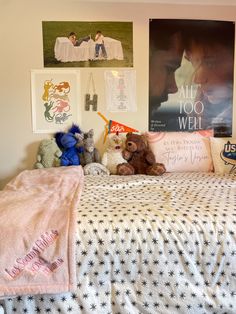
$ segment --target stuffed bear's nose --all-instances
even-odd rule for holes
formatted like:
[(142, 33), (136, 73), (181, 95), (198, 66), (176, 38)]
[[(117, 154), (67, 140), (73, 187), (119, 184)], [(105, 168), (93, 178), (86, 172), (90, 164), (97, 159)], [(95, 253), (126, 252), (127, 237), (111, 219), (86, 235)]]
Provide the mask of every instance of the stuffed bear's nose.
[(133, 144), (130, 142), (127, 143), (129, 147), (130, 146)]

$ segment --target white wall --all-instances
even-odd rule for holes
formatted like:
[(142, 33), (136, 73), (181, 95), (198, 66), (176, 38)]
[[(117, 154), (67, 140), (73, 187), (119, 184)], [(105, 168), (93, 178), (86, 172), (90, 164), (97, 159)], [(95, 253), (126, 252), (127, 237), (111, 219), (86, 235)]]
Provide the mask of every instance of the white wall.
[[(79, 2), (75, 0), (0, 0), (0, 40), (1, 44), (0, 55), (0, 127), (1, 141), (0, 164), (0, 188), (15, 175), (24, 169), (32, 169), (40, 140), (51, 135), (32, 134), (30, 88), (30, 69), (43, 69), (42, 21), (123, 21), (132, 21), (134, 34), (134, 68), (137, 74), (137, 98), (138, 112), (130, 115), (124, 113), (116, 114), (107, 113), (105, 109), (104, 87), (102, 83), (103, 69), (92, 68), (95, 78), (97, 91), (99, 96), (99, 110), (111, 119), (127, 124), (142, 131), (147, 130), (148, 114), (148, 18), (180, 18), (230, 20), (234, 21), (236, 14), (236, 6), (204, 6), (151, 4), (117, 3), (99, 3)], [(102, 133), (104, 129), (104, 123), (96, 113), (82, 111), (82, 129), (87, 130), (92, 127), (95, 129), (97, 145), (102, 150)], [(82, 88), (82, 96), (86, 91), (87, 76), (91, 68), (81, 68)], [(234, 105), (234, 125), (233, 132), (236, 137), (236, 109)]]

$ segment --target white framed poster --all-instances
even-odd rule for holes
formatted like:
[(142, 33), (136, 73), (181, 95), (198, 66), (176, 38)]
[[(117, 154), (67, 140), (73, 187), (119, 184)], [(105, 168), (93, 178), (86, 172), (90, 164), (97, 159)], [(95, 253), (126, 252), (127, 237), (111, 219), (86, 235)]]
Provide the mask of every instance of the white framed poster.
[(53, 133), (61, 130), (73, 123), (80, 124), (80, 103), (79, 103), (81, 87), (80, 82), (80, 72), (77, 70), (46, 70), (31, 70), (31, 87), (32, 109), (32, 117), (33, 133)]
[(137, 111), (136, 98), (136, 70), (113, 70), (111, 71), (105, 71), (104, 76), (105, 74), (105, 85), (106, 97), (107, 111), (114, 112), (133, 112)]

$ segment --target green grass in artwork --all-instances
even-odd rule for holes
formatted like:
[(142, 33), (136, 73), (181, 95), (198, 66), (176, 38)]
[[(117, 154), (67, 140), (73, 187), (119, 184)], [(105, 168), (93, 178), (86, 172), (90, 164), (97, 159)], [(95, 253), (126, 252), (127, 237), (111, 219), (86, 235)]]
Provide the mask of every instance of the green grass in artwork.
[[(43, 37), (44, 65), (46, 67), (118, 67), (133, 67), (133, 37), (132, 22), (84, 22), (62, 21), (42, 21)], [(71, 62), (61, 62), (56, 60), (54, 54), (54, 48), (55, 42), (57, 37), (67, 37), (71, 31), (76, 33), (78, 38), (90, 35), (93, 40), (98, 29), (102, 32), (105, 37), (110, 37), (115, 39), (121, 41), (124, 55), (124, 60), (106, 60)]]

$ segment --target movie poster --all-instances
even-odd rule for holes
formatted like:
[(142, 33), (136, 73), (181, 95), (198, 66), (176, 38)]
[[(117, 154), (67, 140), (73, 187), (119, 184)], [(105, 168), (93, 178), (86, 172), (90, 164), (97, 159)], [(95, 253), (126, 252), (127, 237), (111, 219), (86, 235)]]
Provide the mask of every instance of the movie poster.
[(149, 20), (149, 131), (192, 131), (210, 129), (214, 129), (214, 136), (219, 137), (232, 136), (233, 92), (234, 58), (234, 37), (235, 27), (234, 22), (224, 21), (190, 20), (156, 19)]

